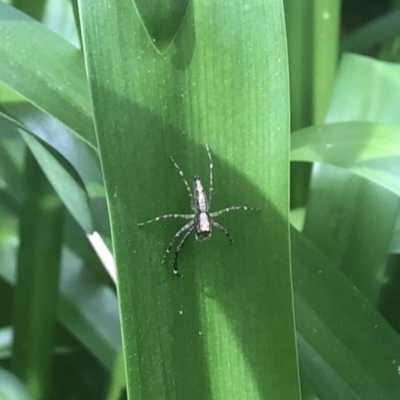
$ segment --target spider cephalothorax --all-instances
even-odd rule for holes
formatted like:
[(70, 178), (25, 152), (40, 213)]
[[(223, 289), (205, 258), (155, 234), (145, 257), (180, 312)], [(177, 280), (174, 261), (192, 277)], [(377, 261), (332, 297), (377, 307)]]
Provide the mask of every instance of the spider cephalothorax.
[(258, 210), (244, 206), (233, 206), (214, 212), (209, 213), (213, 190), (213, 176), (212, 172), (213, 168), (211, 153), (208, 145), (206, 145), (209, 161), (210, 180), (209, 183), (209, 194), (208, 199), (201, 181), (198, 175), (194, 175), (194, 189), (192, 194), (188, 183), (182, 171), (172, 157), (170, 157), (172, 162), (178, 171), (185, 185), (191, 200), (191, 207), (194, 212), (193, 214), (171, 214), (163, 215), (139, 224), (141, 226), (167, 218), (174, 218), (189, 219), (190, 221), (177, 231), (170, 241), (166, 249), (162, 262), (164, 262), (166, 257), (170, 251), (176, 239), (183, 235), (175, 250), (173, 262), (173, 270), (174, 274), (180, 277), (177, 267), (177, 262), (179, 253), (189, 236), (194, 230), (197, 241), (202, 241), (211, 237), (212, 226), (220, 229), (227, 237), (232, 245), (233, 241), (227, 229), (212, 219), (224, 213), (236, 210)]

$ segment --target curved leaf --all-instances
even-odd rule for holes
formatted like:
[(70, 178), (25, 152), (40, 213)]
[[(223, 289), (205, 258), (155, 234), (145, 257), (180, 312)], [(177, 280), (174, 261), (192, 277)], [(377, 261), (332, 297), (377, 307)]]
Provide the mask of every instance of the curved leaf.
[(400, 343), (398, 335), (368, 301), (340, 271), (314, 246), (293, 228), (291, 234), (293, 254), (293, 268), (296, 315), (296, 326), (299, 333), (298, 346), (302, 364), (305, 368), (301, 370), (311, 379), (321, 398), (330, 400), (343, 399), (361, 399), (365, 400), (388, 399), (397, 399), (400, 395), (399, 365)]
[(292, 134), (292, 148), (291, 161), (322, 162), (349, 169), (354, 173), (370, 180), (400, 195), (400, 151), (400, 128), (367, 122), (345, 122), (339, 123), (322, 125), (301, 130)]
[[(382, 303), (383, 286), (388, 278), (388, 271), (386, 267), (387, 257), (394, 223), (399, 205), (399, 196), (374, 182), (361, 178), (350, 171), (325, 164), (316, 163), (313, 168), (313, 173), (308, 200), (307, 213), (304, 228), (305, 235), (375, 304)], [(400, 113), (398, 113), (400, 74), (400, 66), (356, 55), (348, 54), (342, 58), (331, 104), (326, 118), (326, 122), (365, 121), (390, 125), (400, 126)], [(396, 166), (398, 157), (386, 157), (376, 159), (386, 169), (378, 172), (390, 175)], [(365, 150), (369, 151), (369, 137), (368, 132), (363, 140), (361, 131), (357, 136), (361, 141), (365, 140)], [(385, 146), (391, 148), (384, 136), (375, 138)], [(392, 143), (396, 148), (396, 138)], [(349, 136), (355, 132), (349, 131)]]
[(74, 172), (72, 167), (64, 160), (54, 154), (42, 143), (33, 135), (21, 130), (21, 134), (23, 138), (55, 190), (77, 222), (84, 230), (87, 234), (93, 232), (93, 223), (88, 201), (88, 196), (82, 183)]
[(151, 42), (160, 53), (164, 53), (172, 43), (176, 37), (181, 26), (188, 6), (188, 0), (150, 0), (132, 0), (143, 23), (143, 27), (147, 32)]
[(43, 25), (5, 3), (0, 2), (0, 29), (2, 37), (0, 41), (0, 80), (5, 84), (20, 94), (37, 107), (60, 121), (92, 146), (96, 147), (91, 108), (84, 65), (81, 53), (78, 49)]
[(400, 14), (400, 9), (394, 9), (394, 10), (367, 23), (346, 35), (343, 40), (341, 48), (342, 52), (349, 52), (349, 51), (362, 53), (374, 46), (387, 42), (388, 40), (397, 36), (400, 32), (399, 22)]
[[(121, 339), (119, 327), (119, 318), (116, 294), (111, 288), (99, 282), (88, 269), (83, 266), (83, 261), (68, 249), (64, 249), (62, 259), (62, 266), (60, 288), (59, 320), (65, 327), (69, 331), (108, 369), (112, 368), (116, 356), (121, 346)], [(16, 279), (16, 256), (18, 243), (15, 226), (11, 229), (5, 230), (8, 225), (4, 223), (0, 227), (4, 231), (0, 231), (0, 276), (11, 285), (15, 285)]]

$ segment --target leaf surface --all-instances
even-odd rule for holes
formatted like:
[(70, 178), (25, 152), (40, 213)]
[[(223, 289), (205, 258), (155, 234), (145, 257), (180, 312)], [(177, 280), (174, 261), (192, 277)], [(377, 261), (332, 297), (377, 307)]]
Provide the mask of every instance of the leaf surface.
[[(252, 398), (297, 399), (299, 395), (293, 321), (289, 258), (288, 223), (288, 87), (285, 37), (282, 4), (252, 0), (245, 3), (228, 1), (209, 2), (193, 1), (187, 10), (179, 33), (166, 52), (160, 55), (149, 40), (141, 19), (130, 1), (82, 1), (80, 5), (84, 47), (111, 219), (114, 251), (118, 268), (118, 286), (127, 372), (128, 397), (132, 399), (201, 399)], [(190, 181), (195, 173), (200, 175), (204, 186), (208, 189), (208, 161), (205, 144), (210, 146), (213, 158), (215, 187), (211, 212), (232, 205), (246, 205), (261, 208), (259, 213), (239, 212), (221, 216), (219, 221), (229, 229), (236, 242), (231, 249), (225, 236), (216, 229), (210, 241), (198, 244), (191, 237), (179, 255), (179, 269), (184, 278), (178, 279), (172, 275), (172, 256), (163, 267), (159, 264), (170, 237), (185, 223), (172, 220), (140, 228), (136, 224), (161, 214), (190, 212), (188, 195), (179, 175), (169, 159), (171, 154)], [(152, 19), (160, 18), (153, 6), (158, 2), (150, 1), (146, 3)]]

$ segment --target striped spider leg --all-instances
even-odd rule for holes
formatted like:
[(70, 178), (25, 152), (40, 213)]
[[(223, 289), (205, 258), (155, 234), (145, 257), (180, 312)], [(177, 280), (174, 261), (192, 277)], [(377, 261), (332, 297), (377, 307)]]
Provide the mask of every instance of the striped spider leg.
[(213, 191), (213, 166), (210, 148), (206, 145), (209, 162), (209, 189), (208, 198), (199, 176), (197, 175), (194, 176), (194, 188), (192, 192), (188, 183), (181, 169), (171, 156), (171, 161), (177, 170), (183, 181), (189, 195), (191, 207), (194, 213), (192, 214), (171, 214), (163, 215), (139, 224), (141, 226), (164, 219), (174, 218), (189, 219), (190, 221), (177, 231), (170, 241), (165, 251), (164, 257), (161, 262), (163, 263), (171, 250), (176, 240), (180, 238), (174, 252), (173, 261), (173, 271), (176, 276), (181, 277), (177, 267), (178, 257), (180, 252), (190, 235), (194, 232), (196, 240), (201, 241), (210, 238), (213, 226), (223, 232), (232, 245), (233, 241), (227, 229), (212, 219), (228, 212), (241, 210), (246, 211), (255, 211), (259, 209), (243, 206), (231, 206), (215, 212), (210, 212), (210, 208)]

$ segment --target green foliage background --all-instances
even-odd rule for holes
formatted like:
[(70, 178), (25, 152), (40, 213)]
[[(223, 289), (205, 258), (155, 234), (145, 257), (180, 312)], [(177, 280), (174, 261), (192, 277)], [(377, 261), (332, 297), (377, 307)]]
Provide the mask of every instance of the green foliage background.
[[(400, 75), (396, 2), (378, 2), (267, 0), (171, 0), (27, 1), (0, 1), (0, 399), (9, 399), (315, 399), (398, 399), (400, 395), (399, 276), (400, 119), (398, 114)], [(187, 194), (169, 158), (172, 154), (188, 178), (198, 173), (208, 188), (207, 143), (211, 148), (214, 166), (214, 193), (211, 211), (235, 204), (260, 208), (260, 212), (227, 213), (219, 220), (235, 238), (234, 247), (217, 230), (205, 244), (189, 240), (179, 257), (181, 280), (172, 275), (170, 258), (160, 266), (165, 245), (180, 226), (174, 219), (138, 229), (137, 223), (161, 214), (190, 212)]]

